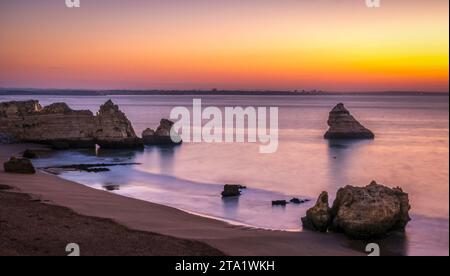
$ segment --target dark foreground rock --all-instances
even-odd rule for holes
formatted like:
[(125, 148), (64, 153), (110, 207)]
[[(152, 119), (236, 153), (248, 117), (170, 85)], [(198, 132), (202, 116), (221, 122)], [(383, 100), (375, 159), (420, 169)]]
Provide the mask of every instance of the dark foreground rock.
[(34, 174), (36, 173), (35, 169), (30, 160), (23, 158), (21, 158), (11, 157), (10, 160), (4, 163), (4, 168), (5, 172), (11, 173), (24, 174)]
[(328, 199), (328, 192), (322, 192), (317, 201), (315, 206), (311, 209), (307, 210), (306, 217), (302, 218), (303, 227), (310, 230), (322, 232), (326, 232), (331, 222), (331, 210), (329, 206)]
[(325, 135), (325, 139), (374, 139), (375, 137), (374, 133), (365, 127), (355, 119), (345, 107), (343, 103), (339, 103), (338, 105), (333, 108), (329, 115), (328, 124), (330, 128)]
[[(401, 188), (396, 188), (392, 189), (373, 182), (365, 187), (359, 187), (347, 186), (339, 190), (335, 200), (331, 209), (325, 214), (325, 208), (319, 206), (327, 206), (328, 203), (323, 196), (316, 206), (309, 210), (306, 217), (302, 219), (304, 226), (308, 228), (311, 221), (319, 220), (325, 222), (325, 217), (329, 217), (329, 222), (321, 224), (321, 231), (331, 230), (338, 232), (342, 232), (351, 237), (359, 239), (367, 239), (381, 237), (392, 231), (403, 231), (410, 220), (409, 213), (410, 208), (408, 194), (404, 193)], [(315, 211), (319, 209), (323, 211), (319, 213)]]
[(174, 122), (166, 119), (161, 119), (160, 124), (156, 130), (150, 129), (149, 128), (143, 131), (142, 136), (143, 141), (145, 145), (164, 145), (162, 146), (180, 145), (182, 142), (181, 138), (178, 134), (174, 134), (172, 138), (171, 132)]
[(222, 197), (231, 197), (240, 196), (241, 194), (241, 189), (242, 189), (245, 187), (240, 185), (234, 185), (228, 184), (224, 186), (224, 191), (221, 193)]
[(66, 103), (55, 103), (45, 107), (41, 106), (38, 101), (32, 100), (17, 102), (18, 101), (0, 103), (0, 133), (4, 136), (12, 137), (20, 142), (31, 142), (51, 145), (55, 149), (84, 148), (92, 148), (97, 144), (105, 148), (142, 148), (143, 144), (142, 140), (136, 136), (131, 123), (120, 109), (110, 100), (101, 106), (99, 112), (94, 115), (90, 110), (72, 110)]

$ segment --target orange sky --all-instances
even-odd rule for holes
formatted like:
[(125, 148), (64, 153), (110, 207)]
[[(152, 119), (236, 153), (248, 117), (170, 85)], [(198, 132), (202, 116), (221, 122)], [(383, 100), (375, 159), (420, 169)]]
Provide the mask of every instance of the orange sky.
[(119, 89), (280, 89), (284, 90), (303, 89), (318, 89), (332, 91), (383, 91), (387, 90), (432, 91), (448, 91), (449, 79), (449, 0), (381, 0), (381, 7), (377, 9), (366, 8), (364, 0), (176, 0), (82, 0), (81, 9), (67, 9), (63, 0), (0, 0), (0, 87), (70, 88)]

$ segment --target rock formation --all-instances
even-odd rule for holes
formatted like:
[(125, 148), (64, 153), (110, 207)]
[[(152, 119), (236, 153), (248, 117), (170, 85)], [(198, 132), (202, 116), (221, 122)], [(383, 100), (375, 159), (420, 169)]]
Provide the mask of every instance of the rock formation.
[(143, 141), (145, 145), (178, 145), (182, 143), (181, 137), (176, 134), (176, 138), (174, 142), (171, 136), (171, 130), (175, 122), (166, 119), (162, 119), (156, 131), (149, 129), (144, 130), (142, 134)]
[(5, 172), (11, 173), (24, 174), (35, 174), (36, 172), (34, 167), (30, 161), (30, 160), (23, 158), (21, 158), (11, 157), (10, 160), (4, 163), (4, 168)]
[(222, 197), (231, 197), (240, 196), (241, 194), (241, 190), (243, 186), (239, 185), (232, 185), (228, 184), (224, 186), (224, 191), (221, 193)]
[(0, 103), (0, 133), (9, 135), (22, 142), (29, 142), (49, 144), (58, 149), (77, 148), (83, 148), (94, 147), (95, 143), (105, 148), (138, 148), (143, 146), (142, 141), (136, 135), (130, 122), (117, 106), (110, 100), (100, 107), (100, 110), (96, 116), (91, 111), (85, 110), (73, 110), (64, 103), (55, 103), (45, 107), (41, 106), (38, 101), (32, 100), (30, 101)]
[(311, 209), (307, 210), (306, 217), (302, 218), (302, 221), (304, 228), (309, 229), (315, 231), (325, 232), (327, 231), (331, 221), (331, 210), (329, 206), (328, 199), (328, 192), (322, 192), (317, 201), (315, 206)]
[(375, 139), (375, 134), (360, 124), (350, 113), (341, 102), (338, 105), (333, 108), (329, 115), (328, 124), (330, 128), (325, 135), (325, 139)]
[[(332, 207), (325, 213), (326, 207), (328, 204), (328, 199), (321, 195), (317, 205), (308, 211), (306, 217), (302, 219), (305, 227), (310, 228), (311, 221), (315, 225), (314, 221), (320, 221), (321, 229), (314, 227), (318, 230), (323, 231), (330, 230), (338, 232), (342, 232), (351, 237), (361, 239), (368, 239), (382, 236), (392, 231), (403, 231), (410, 220), (409, 213), (410, 207), (408, 194), (404, 193), (401, 188), (396, 188), (392, 189), (373, 182), (365, 187), (357, 187), (347, 186), (339, 190)], [(328, 215), (329, 219), (325, 219)]]

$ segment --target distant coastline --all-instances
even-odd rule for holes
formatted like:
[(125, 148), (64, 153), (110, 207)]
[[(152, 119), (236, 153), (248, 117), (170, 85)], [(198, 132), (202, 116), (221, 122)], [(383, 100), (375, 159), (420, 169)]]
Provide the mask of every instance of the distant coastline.
[(48, 89), (18, 88), (0, 88), (0, 96), (38, 95), (48, 95), (79, 96), (103, 96), (126, 95), (138, 95), (142, 96), (151, 95), (169, 95), (173, 96), (194, 95), (206, 96), (211, 95), (218, 95), (233, 96), (237, 95), (252, 96), (292, 96), (335, 95), (390, 95), (394, 96), (407, 95), (411, 95), (442, 96), (449, 95), (449, 92), (445, 92), (399, 91), (359, 92), (343, 92), (321, 91), (314, 90), (308, 91), (266, 90), (215, 90), (217, 89), (209, 90), (98, 90), (68, 89)]

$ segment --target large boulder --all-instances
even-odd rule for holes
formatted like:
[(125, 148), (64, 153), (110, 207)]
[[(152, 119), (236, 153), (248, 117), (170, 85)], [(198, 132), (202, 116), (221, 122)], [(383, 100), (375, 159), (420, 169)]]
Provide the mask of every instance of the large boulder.
[(319, 197), (317, 201), (315, 206), (307, 211), (306, 216), (302, 218), (303, 227), (310, 230), (323, 232), (327, 231), (331, 221), (331, 214), (329, 205), (328, 200), (328, 192), (322, 192)]
[(30, 160), (23, 158), (21, 158), (11, 157), (10, 160), (4, 163), (4, 168), (5, 172), (11, 173), (26, 174), (34, 174), (36, 173), (35, 169)]
[(374, 181), (369, 185), (363, 188), (357, 187), (347, 186), (339, 190), (332, 207), (331, 213), (333, 217), (332, 230), (337, 231), (341, 231), (350, 236), (358, 238), (370, 238), (384, 235), (391, 231), (403, 231), (410, 220), (409, 213), (410, 208), (408, 194), (404, 193), (401, 188), (395, 188), (393, 189), (380, 185)]
[(141, 139), (137, 137), (130, 122), (127, 118), (124, 113), (120, 111), (119, 107), (110, 100), (100, 107), (100, 111), (95, 115), (90, 110), (72, 110), (66, 103), (55, 103), (45, 107), (41, 106), (38, 101), (6, 102), (0, 104), (0, 133), (6, 134), (22, 142), (31, 142), (48, 144), (58, 149), (77, 148), (92, 148), (97, 144), (103, 147), (116, 148), (142, 148), (143, 144)]
[(171, 132), (174, 122), (167, 119), (162, 119), (156, 131), (148, 128), (142, 132), (142, 137), (144, 144), (149, 145), (178, 145), (182, 143), (181, 137), (175, 133), (171, 137)]
[[(332, 207), (328, 212), (330, 219), (325, 227), (319, 230), (330, 230), (338, 232), (342, 232), (351, 237), (359, 239), (367, 239), (379, 237), (393, 231), (403, 231), (410, 220), (409, 212), (410, 208), (408, 194), (404, 193), (401, 188), (390, 188), (380, 185), (374, 181), (366, 187), (359, 187), (347, 186), (339, 190)], [(320, 213), (316, 212), (317, 206), (307, 211), (307, 219), (303, 221), (305, 226), (309, 226), (310, 221), (318, 220), (323, 222), (326, 215), (322, 212)], [(323, 205), (326, 206), (324, 199), (322, 197)]]
[(333, 108), (329, 115), (328, 124), (330, 128), (325, 135), (325, 139), (374, 139), (375, 137), (374, 133), (365, 127), (355, 119), (342, 103), (340, 103)]

